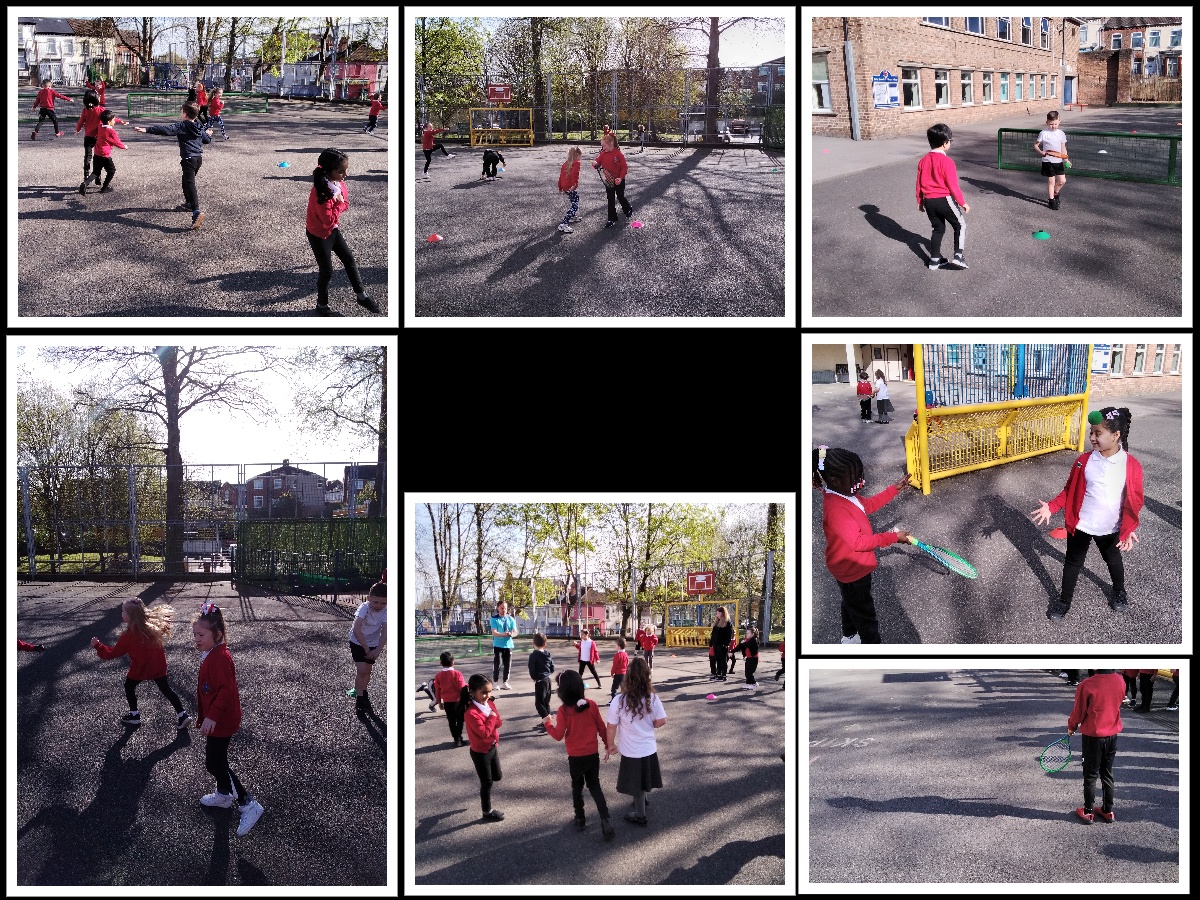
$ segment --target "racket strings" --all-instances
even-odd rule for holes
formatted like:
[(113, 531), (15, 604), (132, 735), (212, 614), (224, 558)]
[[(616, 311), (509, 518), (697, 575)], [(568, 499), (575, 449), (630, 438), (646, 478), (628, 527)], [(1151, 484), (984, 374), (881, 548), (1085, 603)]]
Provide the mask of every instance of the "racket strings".
[(1064, 740), (1060, 740), (1045, 748), (1041, 755), (1040, 762), (1043, 768), (1049, 772), (1059, 771), (1069, 763), (1071, 756), (1069, 744)]
[(945, 566), (956, 573), (969, 578), (977, 577), (977, 571), (972, 565), (955, 554), (942, 548), (933, 548), (931, 555)]

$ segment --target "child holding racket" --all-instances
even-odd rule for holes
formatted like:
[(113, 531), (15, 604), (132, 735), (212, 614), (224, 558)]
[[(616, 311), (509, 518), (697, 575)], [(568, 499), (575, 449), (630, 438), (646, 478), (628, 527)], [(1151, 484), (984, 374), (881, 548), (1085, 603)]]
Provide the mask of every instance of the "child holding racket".
[(616, 202), (618, 199), (626, 219), (631, 218), (633, 209), (625, 197), (625, 180), (628, 170), (628, 166), (624, 156), (617, 145), (616, 138), (611, 132), (606, 130), (601, 140), (601, 150), (593, 166), (599, 173), (604, 183), (608, 202), (608, 218), (605, 228), (613, 228), (617, 223)]
[(1059, 112), (1051, 109), (1047, 114), (1045, 130), (1040, 131), (1034, 144), (1034, 149), (1042, 158), (1042, 175), (1048, 179), (1048, 208), (1055, 210), (1060, 208), (1059, 195), (1066, 181), (1065, 166), (1067, 165), (1066, 136), (1059, 128)]
[(1052, 620), (1061, 620), (1069, 611), (1078, 578), (1092, 541), (1096, 543), (1108, 568), (1113, 587), (1110, 608), (1117, 612), (1128, 608), (1121, 551), (1129, 551), (1138, 540), (1136, 530), (1144, 500), (1142, 466), (1128, 451), (1128, 437), (1132, 417), (1129, 409), (1107, 407), (1089, 414), (1091, 451), (1078, 457), (1072, 466), (1064, 490), (1050, 503), (1039, 500), (1040, 506), (1031, 512), (1035, 524), (1046, 524), (1057, 510), (1065, 509), (1065, 523), (1068, 534), (1067, 549), (1060, 597), (1051, 599), (1046, 614)]
[(878, 563), (874, 551), (901, 541), (908, 542), (909, 534), (899, 530), (875, 534), (867, 517), (897, 496), (900, 490), (910, 483), (909, 474), (874, 496), (858, 495), (865, 483), (861, 458), (850, 450), (821, 446), (813, 450), (813, 488), (824, 490), (823, 527), (826, 538), (825, 561), (841, 592), (842, 644), (881, 643), (873, 597), (871, 593), (871, 576)]
[[(1114, 792), (1113, 767), (1117, 743), (1117, 735), (1122, 729), (1120, 710), (1125, 691), (1123, 677), (1113, 669), (1098, 669), (1096, 674), (1082, 681), (1077, 688), (1074, 706), (1068, 720), (1067, 731), (1069, 736), (1081, 731), (1083, 744), (1084, 804), (1076, 810), (1077, 817), (1090, 824), (1096, 816), (1109, 824), (1116, 820), (1113, 812)], [(1102, 781), (1102, 809), (1094, 809), (1096, 777)]]

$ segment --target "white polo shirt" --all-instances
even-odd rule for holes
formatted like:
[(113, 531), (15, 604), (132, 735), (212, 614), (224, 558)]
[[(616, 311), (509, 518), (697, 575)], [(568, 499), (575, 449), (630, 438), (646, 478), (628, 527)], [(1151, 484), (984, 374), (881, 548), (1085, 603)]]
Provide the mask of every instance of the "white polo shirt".
[(1085, 468), (1085, 492), (1079, 515), (1078, 528), (1089, 534), (1097, 536), (1110, 535), (1119, 531), (1122, 499), (1126, 483), (1126, 472), (1128, 456), (1122, 448), (1106, 459), (1099, 451), (1092, 451)]

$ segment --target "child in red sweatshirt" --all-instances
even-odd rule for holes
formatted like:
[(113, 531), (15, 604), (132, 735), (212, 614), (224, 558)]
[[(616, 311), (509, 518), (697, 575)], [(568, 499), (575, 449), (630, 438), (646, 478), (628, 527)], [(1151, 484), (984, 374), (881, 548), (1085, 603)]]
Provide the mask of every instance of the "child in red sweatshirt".
[(971, 207), (966, 203), (959, 185), (955, 163), (947, 154), (952, 138), (952, 131), (948, 125), (938, 123), (926, 130), (931, 151), (918, 162), (916, 189), (918, 209), (926, 212), (932, 225), (931, 252), (928, 268), (936, 270), (942, 266), (941, 244), (948, 221), (954, 231), (954, 255), (951, 265), (963, 269), (968, 268), (965, 258), (966, 215)]
[(612, 687), (609, 699), (614, 698), (628, 669), (629, 658), (625, 649), (626, 643), (624, 637), (618, 637), (616, 641), (618, 649), (614, 655), (610, 671)]
[[(1094, 675), (1083, 680), (1078, 686), (1074, 705), (1068, 720), (1067, 733), (1083, 732), (1084, 805), (1075, 812), (1082, 820), (1090, 824), (1096, 815), (1108, 824), (1115, 821), (1113, 810), (1114, 792), (1113, 769), (1118, 733), (1123, 729), (1120, 710), (1125, 691), (1124, 678), (1114, 670), (1100, 668)], [(1096, 777), (1101, 779), (1103, 804), (1100, 810), (1094, 810)]]
[[(82, 195), (86, 195), (86, 185), (93, 172), (92, 160), (98, 134), (105, 109), (102, 97), (90, 89), (84, 92), (83, 102), (84, 108), (77, 123), (75, 131), (84, 130), (84, 179), (78, 191)], [(99, 186), (101, 179), (101, 168), (98, 164), (94, 169), (94, 181)], [(115, 144), (110, 142), (110, 146), (119, 146), (127, 150), (118, 138)], [(111, 123), (123, 124), (125, 123), (114, 115)], [(111, 173), (108, 178), (111, 182)]]
[(322, 152), (313, 171), (313, 186), (310, 191), (306, 216), (306, 233), (319, 268), (316, 314), (330, 316), (341, 315), (330, 309), (328, 302), (328, 288), (333, 272), (331, 254), (335, 253), (342, 262), (356, 295), (357, 302), (372, 313), (381, 313), (379, 307), (364, 291), (355, 260), (338, 227), (340, 215), (348, 209), (348, 192), (345, 182), (349, 167), (348, 155), (332, 147)]
[(908, 540), (909, 534), (903, 530), (874, 534), (867, 516), (895, 498), (901, 489), (910, 483), (908, 475), (874, 496), (858, 495), (864, 484), (862, 460), (853, 451), (823, 446), (813, 449), (813, 488), (824, 490), (823, 525), (827, 543), (825, 553), (826, 563), (841, 592), (842, 644), (881, 643), (871, 586), (871, 574), (877, 566), (874, 550)]
[[(105, 177), (100, 193), (112, 192), (110, 183), (116, 172), (116, 167), (111, 155), (113, 147), (128, 149), (122, 142), (117, 132), (112, 126), (114, 121), (119, 121), (111, 110), (104, 110), (100, 115), (101, 123), (97, 130), (95, 149), (94, 166), (96, 173), (96, 183), (100, 182), (100, 173), (105, 172)], [(81, 186), (81, 193), (85, 192), (86, 180)]]
[(90, 643), (101, 659), (109, 660), (128, 655), (130, 660), (124, 686), (130, 712), (121, 719), (122, 723), (132, 728), (140, 727), (141, 722), (135, 687), (145, 680), (152, 680), (177, 712), (177, 729), (186, 729), (189, 717), (178, 696), (169, 685), (167, 677), (167, 663), (163, 642), (171, 632), (174, 609), (169, 606), (160, 606), (148, 611), (140, 599), (134, 598), (121, 603), (121, 617), (126, 626), (114, 647), (109, 647), (93, 637)]
[(615, 833), (611, 821), (607, 804), (599, 781), (600, 759), (596, 742), (598, 737), (605, 745), (604, 761), (608, 761), (610, 753), (607, 743), (607, 727), (595, 701), (585, 699), (582, 676), (568, 669), (560, 675), (558, 693), (561, 703), (556, 724), (549, 715), (543, 718), (543, 722), (548, 734), (558, 741), (565, 739), (571, 779), (576, 831), (586, 830), (586, 822), (582, 791), (586, 782), (601, 818), (601, 828), (605, 840), (611, 840)]
[(367, 126), (364, 127), (364, 132), (370, 134), (374, 134), (378, 116), (380, 112), (388, 108), (381, 101), (381, 93), (377, 92), (371, 96), (372, 101), (370, 106)]
[(615, 201), (618, 199), (627, 220), (632, 216), (633, 208), (625, 197), (625, 180), (628, 170), (626, 159), (618, 147), (615, 136), (610, 132), (606, 132), (601, 139), (601, 150), (593, 166), (600, 174), (605, 186), (608, 203), (608, 219), (605, 228), (613, 228), (618, 222)]
[(41, 88), (34, 101), (33, 109), (40, 109), (38, 122), (32, 134), (32, 139), (36, 140), (42, 123), (45, 118), (49, 117), (54, 127), (56, 136), (63, 136), (63, 132), (59, 130), (58, 122), (54, 112), (54, 99), (57, 98), (67, 102), (73, 102), (72, 98), (58, 93), (51, 88), (51, 79), (43, 79)]
[(503, 722), (492, 698), (493, 682), (484, 675), (478, 673), (471, 676), (461, 693), (459, 702), (464, 712), (463, 718), (468, 737), (471, 757), (480, 781), (480, 794), (483, 819), (502, 820), (505, 815), (492, 807), (491, 790), (493, 783), (503, 779), (498, 752), (499, 731)]

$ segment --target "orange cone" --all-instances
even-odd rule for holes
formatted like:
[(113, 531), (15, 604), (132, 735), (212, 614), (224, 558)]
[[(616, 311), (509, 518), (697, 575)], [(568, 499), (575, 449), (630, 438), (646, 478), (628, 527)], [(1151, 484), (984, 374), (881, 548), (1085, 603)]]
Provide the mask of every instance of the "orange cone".
[(427, 240), (430, 243), (434, 243), (442, 241), (443, 239), (441, 235), (435, 233), (431, 234)]

